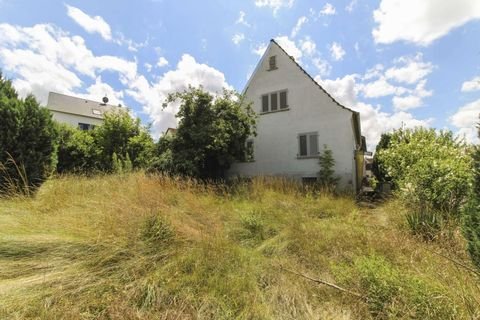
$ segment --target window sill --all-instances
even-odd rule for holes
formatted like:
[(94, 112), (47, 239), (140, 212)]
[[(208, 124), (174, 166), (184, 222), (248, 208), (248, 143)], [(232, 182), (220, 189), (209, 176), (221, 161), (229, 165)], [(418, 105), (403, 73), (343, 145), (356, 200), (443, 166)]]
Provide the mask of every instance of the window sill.
[(275, 113), (287, 111), (291, 110), (290, 109), (288, 106), (287, 108), (279, 109), (274, 111), (260, 112), (260, 115)]
[(270, 68), (266, 70), (268, 71), (273, 71), (278, 69), (278, 67), (274, 67), (276, 68)]
[(319, 157), (319, 155), (307, 156), (298, 156), (298, 154), (296, 158), (299, 160), (306, 159), (318, 159)]

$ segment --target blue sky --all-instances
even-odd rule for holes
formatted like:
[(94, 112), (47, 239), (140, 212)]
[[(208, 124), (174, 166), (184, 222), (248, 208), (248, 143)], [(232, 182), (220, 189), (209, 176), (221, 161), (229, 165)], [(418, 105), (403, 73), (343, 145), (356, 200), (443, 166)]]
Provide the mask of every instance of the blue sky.
[(323, 86), (342, 103), (361, 112), (363, 131), (372, 147), (381, 133), (402, 126), (412, 127), (418, 125), (450, 129), (473, 142), (478, 142), (474, 127), (480, 112), (480, 0), (443, 0), (317, 1), (283, 0), (205, 1), (160, 0), (130, 1), (56, 1), (0, 0), (0, 67), (5, 75), (10, 78), (21, 95), (33, 93), (45, 104), (48, 92), (53, 91), (100, 100), (106, 93), (112, 102), (126, 105), (146, 123), (152, 123), (152, 132), (156, 137), (169, 126), (175, 126), (176, 104), (162, 110), (162, 103), (168, 93), (186, 88), (189, 84), (202, 85), (211, 92), (218, 92), (223, 86), (241, 91), (269, 41), (273, 37), (290, 54)]

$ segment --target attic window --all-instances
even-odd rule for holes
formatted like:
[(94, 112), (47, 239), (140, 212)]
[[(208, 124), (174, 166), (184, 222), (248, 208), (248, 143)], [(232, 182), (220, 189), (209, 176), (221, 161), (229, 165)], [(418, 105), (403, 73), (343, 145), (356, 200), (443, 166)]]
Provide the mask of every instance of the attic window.
[(287, 98), (287, 90), (283, 90), (279, 91), (268, 93), (261, 96), (261, 113), (266, 113), (280, 111), (284, 111), (289, 109)]
[(269, 70), (273, 70), (277, 69), (276, 60), (276, 56), (270, 56), (269, 61)]
[(92, 113), (95, 115), (102, 115), (102, 114), (101, 110), (96, 109), (92, 109)]

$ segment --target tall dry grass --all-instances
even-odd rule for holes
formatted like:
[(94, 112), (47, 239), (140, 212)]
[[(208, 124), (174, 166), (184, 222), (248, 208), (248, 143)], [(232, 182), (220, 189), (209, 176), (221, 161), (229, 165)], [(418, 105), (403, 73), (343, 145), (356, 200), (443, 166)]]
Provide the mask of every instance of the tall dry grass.
[[(439, 252), (468, 264), (468, 258), (462, 253), (462, 240), (453, 238), (450, 243), (426, 243), (411, 236), (399, 217), (403, 214), (399, 203), (390, 203), (376, 209), (360, 209), (349, 196), (338, 197), (310, 192), (287, 180), (260, 178), (232, 185), (206, 184), (191, 180), (135, 173), (92, 177), (66, 176), (47, 181), (33, 198), (0, 199), (0, 318), (15, 319), (333, 319), (385, 318), (472, 319), (480, 317), (479, 279), (471, 272), (440, 256)], [(321, 286), (284, 271), (282, 267), (334, 283), (361, 294), (362, 299), (325, 286)]]

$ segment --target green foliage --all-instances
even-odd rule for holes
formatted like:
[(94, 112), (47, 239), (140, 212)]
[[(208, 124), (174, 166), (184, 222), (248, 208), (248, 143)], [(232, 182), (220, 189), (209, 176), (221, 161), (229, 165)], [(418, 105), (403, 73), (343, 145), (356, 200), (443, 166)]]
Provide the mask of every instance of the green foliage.
[(464, 221), (463, 226), (465, 237), (467, 241), (467, 249), (473, 262), (478, 269), (480, 269), (480, 202), (477, 195), (471, 199), (467, 205), (464, 210)]
[(57, 124), (59, 134), (57, 142), (58, 146), (57, 153), (57, 172), (62, 173), (90, 173), (95, 171), (96, 169), (98, 154), (94, 142), (93, 131), (88, 131), (80, 130), (71, 126), (63, 124)]
[(419, 235), (425, 240), (430, 241), (435, 239), (444, 226), (444, 215), (436, 210), (433, 210), (427, 207), (419, 207), (410, 210), (406, 215), (407, 222), (409, 227), (414, 234)]
[(245, 155), (246, 142), (247, 138), (255, 134), (255, 118), (254, 113), (249, 104), (242, 103), (242, 99), (238, 94), (224, 90), (223, 95), (215, 97), (200, 88), (190, 88), (186, 91), (169, 96), (169, 102), (180, 101), (180, 109), (176, 116), (180, 119), (176, 133), (168, 143), (171, 154), (162, 157), (161, 166), (168, 169), (173, 173), (205, 179), (222, 177), (224, 173), (236, 159), (242, 159)]
[(387, 171), (386, 173), (385, 165), (382, 164), (378, 156), (381, 150), (388, 149), (390, 145), (390, 141), (392, 137), (392, 133), (382, 133), (380, 140), (376, 147), (375, 154), (373, 158), (372, 171), (375, 176), (379, 182), (391, 182), (391, 177), (389, 177)]
[(327, 145), (324, 145), (323, 153), (321, 153), (319, 157), (319, 161), (320, 169), (318, 177), (318, 181), (321, 187), (325, 190), (332, 191), (336, 188), (339, 178), (334, 175), (334, 169), (335, 163), (332, 151), (328, 149)]
[(353, 266), (354, 270), (348, 275), (358, 279), (360, 286), (366, 297), (369, 309), (372, 315), (378, 319), (396, 319), (400, 318), (421, 319), (454, 319), (456, 315), (456, 309), (450, 297), (447, 295), (445, 290), (437, 285), (429, 283), (422, 279), (402, 272), (383, 258), (378, 256), (367, 256), (356, 259)]
[[(463, 213), (464, 221), (463, 226), (465, 237), (467, 241), (467, 248), (474, 264), (480, 269), (480, 146), (474, 146), (473, 155), (474, 179), (474, 187), (469, 202), (466, 206)], [(479, 129), (479, 137), (480, 135), (480, 127)]]
[(456, 140), (451, 132), (442, 131), (437, 133), (434, 129), (417, 128), (413, 130), (397, 130), (392, 133), (388, 148), (380, 150), (377, 155), (381, 170), (385, 170), (399, 188), (399, 194), (411, 208), (426, 208), (444, 212), (455, 217), (471, 189), (472, 183), (472, 163), (468, 147), (464, 142)]
[(37, 188), (47, 177), (51, 172), (55, 164), (55, 143), (56, 131), (49, 111), (41, 107), (32, 94), (23, 100), (19, 99), (10, 81), (3, 78), (0, 73), (0, 172), (0, 191), (12, 191), (28, 193), (32, 189)]
[(142, 126), (139, 118), (132, 118), (128, 111), (124, 110), (116, 110), (118, 111), (106, 113), (104, 117), (104, 121), (102, 125), (95, 128), (94, 132), (95, 144), (99, 154), (99, 169), (106, 171), (114, 171), (114, 166), (113, 155), (115, 154), (122, 163), (131, 161), (132, 168), (146, 168), (149, 164), (153, 156), (154, 144), (152, 139), (148, 132), (148, 129)]

